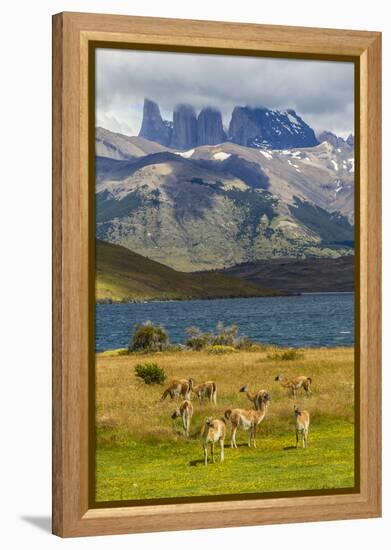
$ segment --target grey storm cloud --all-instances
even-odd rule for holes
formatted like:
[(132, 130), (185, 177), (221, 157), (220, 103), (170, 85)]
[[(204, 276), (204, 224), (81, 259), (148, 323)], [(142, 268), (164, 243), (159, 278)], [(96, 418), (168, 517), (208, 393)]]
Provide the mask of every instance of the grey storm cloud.
[(158, 103), (164, 118), (172, 119), (172, 111), (177, 103), (188, 103), (193, 105), (197, 111), (206, 106), (218, 107), (222, 113), (225, 125), (229, 124), (232, 109), (237, 105), (261, 106), (278, 109), (293, 109), (317, 131), (329, 130), (346, 137), (350, 133), (354, 133), (354, 67), (352, 63), (339, 62), (247, 57), (136, 51), (132, 50), (99, 49), (96, 55), (96, 121), (98, 125), (130, 135), (137, 135), (141, 125), (143, 101), (146, 96)]

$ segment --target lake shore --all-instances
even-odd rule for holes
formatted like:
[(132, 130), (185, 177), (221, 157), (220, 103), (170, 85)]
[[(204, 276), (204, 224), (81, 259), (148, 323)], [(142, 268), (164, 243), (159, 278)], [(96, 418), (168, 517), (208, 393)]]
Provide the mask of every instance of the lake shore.
[(308, 294), (300, 296), (279, 297), (272, 300), (268, 297), (203, 300), (189, 300), (154, 302), (111, 304), (97, 304), (96, 309), (96, 351), (126, 347), (136, 324), (141, 324), (147, 321), (164, 327), (172, 344), (183, 344), (187, 339), (186, 328), (193, 326), (204, 332), (215, 330), (218, 322), (222, 322), (225, 326), (234, 325), (239, 326), (239, 336), (248, 336), (251, 341), (289, 347), (330, 347), (352, 345), (354, 341), (354, 295), (345, 293), (337, 294)]

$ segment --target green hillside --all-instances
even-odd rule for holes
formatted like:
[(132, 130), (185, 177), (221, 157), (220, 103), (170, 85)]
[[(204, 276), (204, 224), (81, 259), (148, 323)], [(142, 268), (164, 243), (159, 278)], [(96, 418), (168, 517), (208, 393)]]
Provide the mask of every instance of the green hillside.
[(227, 298), (232, 297), (256, 297), (281, 295), (280, 291), (268, 289), (260, 285), (236, 278), (215, 273), (195, 274), (179, 272), (127, 249), (121, 246), (97, 240), (96, 245), (96, 301), (127, 301), (150, 300)]

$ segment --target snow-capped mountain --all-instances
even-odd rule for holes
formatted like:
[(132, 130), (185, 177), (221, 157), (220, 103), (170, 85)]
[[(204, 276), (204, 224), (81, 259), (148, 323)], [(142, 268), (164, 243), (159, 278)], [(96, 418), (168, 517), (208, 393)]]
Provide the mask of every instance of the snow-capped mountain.
[(235, 107), (229, 127), (229, 140), (240, 145), (251, 147), (267, 149), (276, 149), (302, 147), (311, 147), (319, 144), (313, 131), (294, 110), (281, 111), (263, 108)]
[(318, 141), (312, 128), (293, 110), (281, 111), (258, 107), (236, 106), (233, 111), (227, 132), (224, 131), (221, 114), (216, 108), (204, 107), (197, 116), (195, 109), (191, 105), (181, 104), (175, 107), (172, 122), (167, 121), (162, 118), (158, 104), (148, 99), (144, 99), (143, 118), (139, 136), (177, 149), (184, 150), (203, 145), (214, 145), (227, 141), (248, 147), (268, 149), (275, 149), (301, 147), (311, 147), (317, 145)]

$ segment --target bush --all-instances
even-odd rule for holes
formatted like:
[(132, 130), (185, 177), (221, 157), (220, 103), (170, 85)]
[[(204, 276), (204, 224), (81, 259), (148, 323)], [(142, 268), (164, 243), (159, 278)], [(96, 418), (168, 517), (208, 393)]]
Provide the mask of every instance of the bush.
[(213, 345), (206, 348), (206, 351), (211, 354), (221, 354), (230, 353), (234, 352), (234, 353), (238, 352), (238, 350), (232, 346), (217, 344), (218, 345)]
[(206, 333), (201, 332), (198, 328), (194, 327), (185, 328), (188, 335), (186, 342), (186, 346), (194, 350), (198, 351), (208, 346), (212, 343), (213, 334), (209, 332), (204, 332)]
[(236, 325), (226, 326), (220, 321), (216, 327), (216, 333), (208, 332), (203, 332), (195, 327), (190, 327), (185, 330), (188, 335), (188, 339), (186, 341), (186, 346), (197, 351), (214, 346), (229, 346), (234, 348), (246, 345), (248, 346), (251, 342), (247, 337), (238, 338), (238, 328)]
[(156, 363), (147, 363), (143, 364), (137, 364), (135, 367), (136, 376), (142, 379), (145, 383), (149, 385), (154, 384), (163, 384), (166, 379), (166, 374), (163, 368), (159, 367)]
[(216, 334), (213, 339), (213, 345), (236, 346), (236, 340), (238, 333), (239, 328), (235, 325), (225, 326), (220, 320), (216, 327)]
[(248, 336), (244, 336), (239, 338), (236, 341), (236, 348), (241, 350), (250, 351), (258, 351), (257, 347)]
[(165, 349), (169, 342), (168, 336), (164, 328), (158, 325), (154, 325), (149, 320), (143, 324), (135, 326), (135, 331), (132, 339), (128, 347), (129, 351), (161, 351)]
[(297, 349), (290, 349), (280, 353), (275, 353), (267, 356), (268, 359), (279, 361), (291, 361), (301, 359), (303, 356), (302, 352), (301, 354)]

